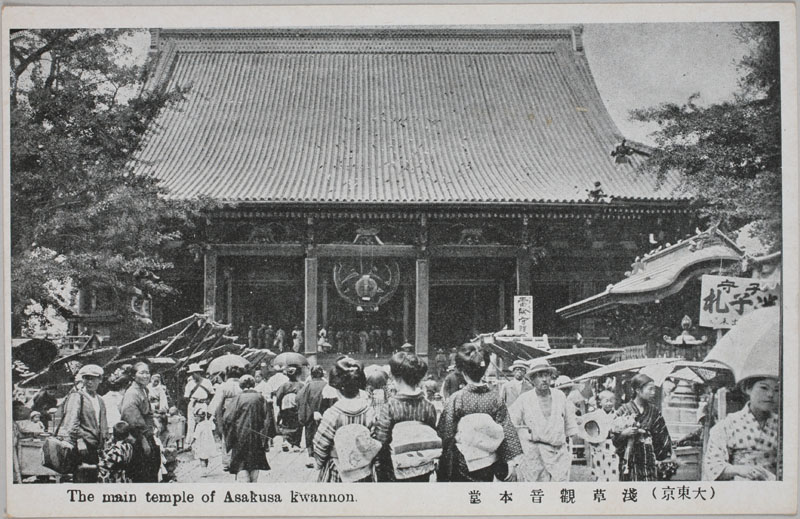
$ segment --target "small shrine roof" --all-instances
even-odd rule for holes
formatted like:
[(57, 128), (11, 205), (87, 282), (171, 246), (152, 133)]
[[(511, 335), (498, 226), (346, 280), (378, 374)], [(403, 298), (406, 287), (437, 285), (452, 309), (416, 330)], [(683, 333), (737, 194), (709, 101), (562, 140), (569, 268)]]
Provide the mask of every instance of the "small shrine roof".
[(715, 227), (705, 230), (672, 245), (658, 248), (641, 258), (636, 258), (626, 278), (607, 287), (605, 291), (556, 310), (561, 317), (569, 318), (601, 310), (619, 304), (632, 304), (650, 302), (662, 299), (681, 290), (689, 280), (741, 261), (745, 258), (744, 252), (729, 238)]

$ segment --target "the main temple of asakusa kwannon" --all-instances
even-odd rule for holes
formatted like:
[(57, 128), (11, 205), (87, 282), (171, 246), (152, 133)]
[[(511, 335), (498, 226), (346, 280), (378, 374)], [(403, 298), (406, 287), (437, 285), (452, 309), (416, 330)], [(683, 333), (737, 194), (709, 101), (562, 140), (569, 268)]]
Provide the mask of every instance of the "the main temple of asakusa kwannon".
[(318, 329), (392, 332), (393, 340), (414, 342), (418, 352), (460, 344), (475, 333), (495, 331), (513, 322), (513, 295), (534, 296), (534, 333), (603, 335), (593, 318), (563, 322), (554, 310), (602, 290), (629, 270), (632, 258), (693, 231), (695, 223), (687, 199), (673, 194), (676, 181), (670, 178), (662, 185), (635, 170), (644, 158), (643, 148), (629, 147), (613, 156), (623, 138), (604, 106), (586, 59), (581, 27), (517, 26), (502, 28), (344, 28), (239, 30), (151, 30), (151, 51), (159, 56), (153, 80), (189, 89), (186, 101), (160, 115), (139, 154), (137, 173), (158, 177), (174, 198), (209, 196), (221, 204), (211, 215), (203, 249), (175, 271), (182, 298), (159, 310), (162, 323), (175, 321), (192, 312), (207, 312), (245, 337), (250, 327), (268, 323), (290, 332), (295, 326), (305, 331), (305, 352), (316, 352)]

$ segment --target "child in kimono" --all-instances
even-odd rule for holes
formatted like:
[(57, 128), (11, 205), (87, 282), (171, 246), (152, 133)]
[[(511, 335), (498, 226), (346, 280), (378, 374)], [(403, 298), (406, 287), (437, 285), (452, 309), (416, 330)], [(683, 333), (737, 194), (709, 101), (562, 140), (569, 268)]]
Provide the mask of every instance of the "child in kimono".
[(180, 413), (176, 406), (174, 406), (169, 409), (168, 428), (167, 447), (171, 448), (175, 448), (179, 450), (183, 449), (186, 430), (185, 426), (186, 422), (186, 418)]
[(209, 459), (217, 454), (217, 448), (214, 436), (215, 425), (211, 419), (211, 415), (206, 404), (199, 404), (195, 409), (195, 430), (189, 445), (193, 451), (194, 457), (200, 461), (201, 467), (204, 469), (202, 477), (208, 476), (208, 465)]
[(127, 422), (121, 421), (114, 425), (112, 441), (103, 452), (98, 463), (98, 480), (102, 483), (120, 483), (131, 482), (131, 479), (127, 476), (126, 471), (133, 454), (133, 446), (136, 440), (133, 435), (133, 431)]

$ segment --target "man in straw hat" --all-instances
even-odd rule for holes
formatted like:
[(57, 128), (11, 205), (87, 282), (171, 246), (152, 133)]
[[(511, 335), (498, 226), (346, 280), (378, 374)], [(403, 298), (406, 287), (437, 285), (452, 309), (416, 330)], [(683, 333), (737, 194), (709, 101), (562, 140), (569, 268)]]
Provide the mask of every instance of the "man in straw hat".
[(108, 429), (104, 402), (96, 392), (104, 374), (103, 370), (99, 365), (90, 364), (81, 367), (76, 376), (81, 382), (80, 388), (69, 393), (64, 406), (64, 418), (58, 430), (59, 434), (76, 446), (80, 457), (81, 464), (74, 475), (74, 481), (84, 483), (97, 482), (97, 465), (99, 461), (99, 454), (104, 446)]
[(198, 363), (191, 363), (188, 369), (187, 373), (189, 377), (185, 387), (184, 396), (187, 406), (187, 430), (185, 444), (189, 445), (193, 437), (195, 426), (195, 415), (197, 406), (209, 403), (214, 393), (213, 385), (208, 379), (204, 377), (204, 371)]
[(517, 427), (523, 447), (524, 454), (517, 471), (518, 478), (522, 481), (569, 481), (571, 454), (567, 440), (578, 433), (574, 412), (569, 408), (565, 395), (560, 391), (553, 391), (549, 385), (556, 371), (545, 358), (532, 359), (527, 375), (531, 379), (534, 389), (519, 396), (509, 409), (512, 421)]
[(509, 408), (520, 395), (533, 389), (532, 384), (527, 380), (525, 376), (528, 369), (528, 364), (524, 361), (519, 359), (514, 361), (511, 367), (513, 378), (502, 385), (500, 392), (501, 398)]

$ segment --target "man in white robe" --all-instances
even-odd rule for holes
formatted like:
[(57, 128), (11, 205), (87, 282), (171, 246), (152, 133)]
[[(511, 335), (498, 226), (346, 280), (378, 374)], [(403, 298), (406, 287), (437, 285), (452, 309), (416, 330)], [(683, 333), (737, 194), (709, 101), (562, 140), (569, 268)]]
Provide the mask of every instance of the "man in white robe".
[(561, 482), (570, 480), (571, 455), (568, 439), (577, 435), (578, 431), (574, 412), (562, 391), (551, 391), (550, 381), (556, 370), (544, 359), (534, 359), (527, 374), (535, 388), (523, 394), (510, 406), (509, 411), (512, 422), (517, 426), (524, 453), (517, 469), (517, 476), (519, 481)]

